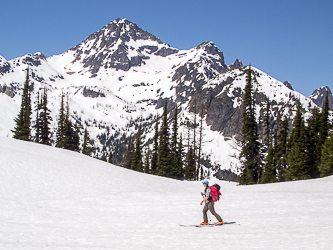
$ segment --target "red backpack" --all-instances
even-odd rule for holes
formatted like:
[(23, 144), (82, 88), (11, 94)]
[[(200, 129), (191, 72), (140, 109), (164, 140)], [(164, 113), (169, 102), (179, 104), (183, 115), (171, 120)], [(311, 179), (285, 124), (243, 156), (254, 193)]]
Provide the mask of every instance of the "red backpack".
[(218, 201), (221, 195), (220, 190), (220, 186), (217, 184), (215, 184), (210, 187), (212, 198), (212, 199), (214, 202)]

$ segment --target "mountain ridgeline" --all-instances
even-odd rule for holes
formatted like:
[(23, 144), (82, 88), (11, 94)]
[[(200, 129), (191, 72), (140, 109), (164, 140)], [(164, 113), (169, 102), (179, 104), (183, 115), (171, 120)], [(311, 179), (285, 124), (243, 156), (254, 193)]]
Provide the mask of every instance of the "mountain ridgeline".
[[(42, 53), (28, 54), (8, 61), (0, 55), (0, 97), (8, 110), (12, 110), (0, 122), (1, 133), (5, 136), (9, 136), (14, 126), (13, 122), (20, 105), (26, 70), (29, 66), (29, 80), (32, 103), (37, 97), (38, 93), (47, 90), (49, 107), (53, 121), (50, 125), (51, 144), (55, 145), (56, 139), (57, 123), (61, 100), (64, 94), (68, 100), (70, 108), (69, 112), (72, 120), (80, 130), (82, 139), (86, 127), (90, 135), (92, 156), (99, 158), (112, 152), (114, 164), (123, 164), (129, 139), (141, 129), (141, 146), (147, 151), (152, 149), (155, 123), (161, 115), (165, 103), (167, 102), (168, 121), (171, 127), (175, 108), (178, 107), (179, 137), (183, 138), (184, 145), (196, 145), (199, 141), (199, 133), (200, 117), (202, 122), (202, 147), (200, 159), (205, 168), (205, 175), (220, 172), (225, 169), (235, 173), (239, 171), (240, 163), (236, 156), (240, 152), (234, 142), (240, 139), (242, 124), (242, 108), (247, 69), (238, 58), (231, 66), (225, 63), (223, 52), (217, 48), (213, 42), (207, 41), (189, 50), (180, 50), (172, 47), (126, 19), (116, 19), (91, 35), (84, 41), (63, 53), (46, 58)], [(254, 97), (254, 108), (256, 112), (260, 139), (264, 137), (263, 123), (265, 111), (264, 107), (269, 99), (271, 109), (270, 118), (270, 130), (274, 130), (276, 121), (286, 115), (291, 126), (296, 113), (297, 102), (301, 102), (301, 108), (306, 117), (310, 116), (311, 110), (323, 104), (325, 90), (332, 106), (333, 97), (328, 87), (320, 89), (308, 98), (294, 90), (288, 81), (283, 83), (252, 66)], [(32, 111), (32, 122), (36, 115)]]

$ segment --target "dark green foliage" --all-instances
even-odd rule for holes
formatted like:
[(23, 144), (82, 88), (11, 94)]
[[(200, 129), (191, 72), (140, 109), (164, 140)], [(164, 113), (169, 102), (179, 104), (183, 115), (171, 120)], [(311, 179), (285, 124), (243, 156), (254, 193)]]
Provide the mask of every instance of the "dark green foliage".
[(321, 115), (318, 108), (316, 106), (312, 111), (312, 115), (308, 120), (308, 125), (306, 129), (307, 135), (307, 158), (308, 162), (306, 164), (310, 166), (310, 173), (311, 178), (315, 178), (319, 176), (319, 169), (321, 152), (318, 152), (318, 150), (321, 150), (321, 146), (318, 145), (320, 133), (320, 125)]
[(318, 141), (316, 146), (318, 147), (316, 148), (317, 154), (317, 158), (316, 162), (318, 166), (320, 165), (322, 149), (323, 144), (324, 144), (326, 139), (328, 135), (329, 127), (330, 129), (329, 120), (329, 106), (328, 93), (326, 93), (325, 102), (324, 100), (323, 108), (321, 114), (320, 124), (319, 131), (319, 136)]
[(333, 132), (331, 132), (323, 145), (321, 154), (322, 154), (321, 160), (320, 171), (320, 176), (323, 177), (328, 176), (333, 174)]
[(167, 102), (165, 102), (163, 115), (162, 116), (162, 122), (160, 131), (159, 136), (159, 145), (158, 154), (157, 171), (156, 169), (157, 175), (163, 176), (170, 177), (170, 165), (171, 161), (170, 154), (169, 137), (169, 133), (167, 121)]
[(131, 169), (136, 171), (143, 172), (143, 166), (141, 148), (141, 127), (139, 127), (138, 133), (137, 133), (135, 145), (132, 155), (131, 165)]
[(111, 150), (110, 150), (108, 159), (108, 163), (112, 164), (113, 160), (113, 155)]
[(103, 161), (107, 162), (107, 158), (105, 153), (103, 152), (101, 159)]
[(258, 126), (255, 118), (254, 105), (254, 101), (252, 95), (252, 76), (251, 65), (249, 67), (247, 75), (247, 79), (243, 103), (242, 124), (242, 132), (241, 151), (240, 156), (242, 164), (242, 172), (239, 181), (240, 185), (255, 183), (259, 183), (262, 171), (261, 167), (260, 146), (258, 134)]
[(44, 88), (44, 92), (42, 98), (42, 100), (40, 104), (40, 112), (39, 116), (40, 120), (40, 143), (46, 145), (51, 145), (50, 138), (50, 130), (49, 125), (50, 125), (52, 120), (50, 108), (49, 110), (47, 106), (48, 102), (47, 97), (47, 92), (46, 88)]
[(41, 142), (40, 141), (41, 131), (41, 121), (40, 116), (41, 102), (39, 92), (37, 92), (37, 100), (35, 102), (35, 106), (36, 118), (34, 126), (33, 124), (33, 128), (35, 131), (35, 137), (34, 141), (37, 143)]
[(123, 158), (123, 161), (121, 165), (126, 168), (131, 169), (132, 156), (134, 147), (133, 139), (131, 135), (128, 141), (128, 144), (125, 154)]
[(58, 123), (56, 135), (56, 147), (62, 148), (64, 147), (65, 125), (65, 121), (66, 115), (65, 117), (64, 99), (64, 95), (62, 92), (61, 96), (61, 100), (59, 112), (58, 119)]
[(155, 126), (155, 132), (153, 140), (153, 148), (151, 164), (151, 171), (150, 169), (151, 174), (156, 174), (158, 159), (158, 150), (159, 146), (158, 141), (159, 136), (158, 127), (159, 125), (158, 118), (157, 118)]
[(264, 128), (263, 141), (264, 142), (263, 145), (265, 147), (263, 151), (264, 152), (268, 152), (268, 147), (269, 149), (271, 139), (270, 126), (270, 103), (269, 99), (267, 99), (265, 113), (263, 124)]
[(74, 126), (70, 118), (69, 105), (68, 101), (67, 100), (66, 112), (65, 116), (62, 112), (63, 108), (63, 96), (62, 96), (60, 112), (59, 116), (58, 125), (57, 138), (56, 147), (58, 147), (78, 152), (80, 151), (79, 146), (80, 144), (79, 129), (76, 125)]
[(87, 128), (86, 126), (84, 133), (84, 138), (82, 146), (82, 154), (90, 156), (91, 154), (91, 147), (89, 145), (90, 141), (89, 134), (87, 130)]
[(262, 183), (272, 183), (277, 182), (277, 176), (276, 165), (274, 155), (275, 154), (274, 150), (273, 143), (271, 143), (268, 149), (268, 153), (266, 158), (266, 162), (264, 166), (264, 171), (262, 175), (261, 182)]
[(290, 140), (290, 150), (288, 154), (288, 163), (289, 167), (286, 173), (287, 180), (295, 180), (306, 179), (310, 178), (310, 173), (309, 168), (310, 168), (307, 164), (308, 162), (306, 150), (306, 134), (304, 121), (302, 116), (301, 105), (299, 100), (297, 107), (297, 111), (294, 123), (294, 127), (291, 133)]
[(285, 172), (287, 168), (287, 155), (288, 151), (287, 148), (288, 138), (289, 128), (288, 119), (285, 117), (282, 121), (278, 121), (280, 122), (280, 129), (277, 134), (274, 147), (274, 160), (278, 174), (278, 179), (280, 182), (286, 180), (285, 173)]
[(31, 103), (31, 96), (29, 84), (29, 69), (28, 67), (27, 71), (25, 83), (23, 89), (21, 105), (20, 111), (18, 115), (14, 120), (16, 124), (16, 125), (13, 131), (12, 129), (13, 135), (14, 133), (13, 138), (21, 140), (30, 141), (31, 139), (31, 114), (32, 110)]
[(195, 165), (194, 152), (192, 147), (191, 146), (187, 154), (186, 160), (185, 175), (185, 179), (188, 180), (195, 180), (196, 178), (196, 170)]
[(183, 178), (182, 173), (182, 160), (181, 153), (182, 152), (178, 151), (182, 149), (177, 146), (181, 144), (178, 141), (178, 110), (176, 105), (175, 109), (173, 125), (172, 131), (171, 150), (171, 160), (170, 173), (170, 177), (178, 179)]
[(151, 173), (150, 166), (150, 149), (148, 145), (145, 156), (144, 168), (143, 172), (147, 173)]

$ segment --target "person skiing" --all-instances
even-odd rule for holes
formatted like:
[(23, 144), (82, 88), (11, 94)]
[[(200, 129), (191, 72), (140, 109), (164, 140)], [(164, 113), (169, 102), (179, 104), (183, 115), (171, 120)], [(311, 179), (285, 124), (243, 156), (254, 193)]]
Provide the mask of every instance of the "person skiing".
[(204, 202), (205, 204), (205, 205), (203, 209), (203, 216), (204, 222), (203, 222), (199, 225), (208, 225), (208, 221), (207, 214), (208, 210), (215, 216), (218, 221), (215, 225), (222, 225), (224, 224), (223, 220), (215, 211), (214, 206), (214, 202), (212, 199), (212, 197), (208, 181), (204, 181), (202, 182), (205, 189), (203, 194), (201, 191), (201, 195), (205, 197), (204, 198), (202, 202), (200, 204), (201, 206)]

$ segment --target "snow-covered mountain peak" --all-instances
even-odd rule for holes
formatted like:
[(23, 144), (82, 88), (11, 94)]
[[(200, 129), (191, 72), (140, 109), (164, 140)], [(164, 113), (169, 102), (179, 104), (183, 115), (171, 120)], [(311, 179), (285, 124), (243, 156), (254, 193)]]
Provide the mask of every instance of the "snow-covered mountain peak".
[(323, 107), (323, 104), (326, 97), (326, 94), (328, 94), (329, 102), (329, 106), (331, 110), (333, 107), (333, 98), (332, 93), (329, 87), (327, 86), (322, 86), (314, 91), (311, 96), (308, 97), (313, 100), (318, 106)]
[(169, 45), (163, 43), (160, 39), (138, 27), (135, 23), (131, 22), (126, 19), (119, 19), (119, 18), (106, 25), (100, 30), (92, 34), (84, 41), (66, 52), (73, 54), (72, 64), (79, 62), (94, 75), (102, 68), (113, 68), (119, 70), (127, 71), (134, 66), (140, 66), (145, 63), (142, 61), (150, 59), (150, 55), (156, 55), (164, 57), (178, 52), (178, 50), (170, 47)]

